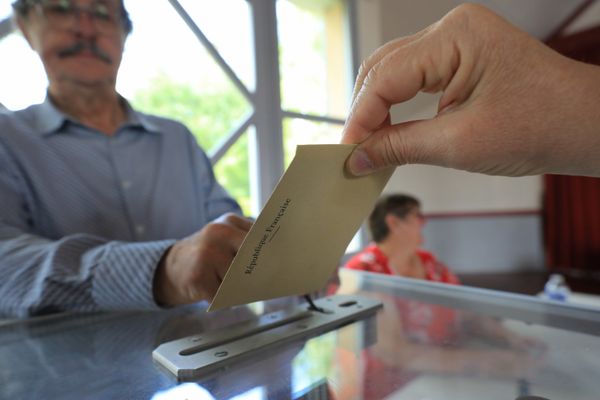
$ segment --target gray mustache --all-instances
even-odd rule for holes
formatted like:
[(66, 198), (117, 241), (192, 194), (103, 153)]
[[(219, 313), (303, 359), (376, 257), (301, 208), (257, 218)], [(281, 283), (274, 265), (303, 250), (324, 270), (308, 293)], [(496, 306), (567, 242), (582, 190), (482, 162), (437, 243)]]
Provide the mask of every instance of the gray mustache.
[(92, 54), (108, 64), (112, 64), (112, 59), (102, 50), (97, 46), (95, 42), (82, 42), (80, 41), (73, 44), (73, 45), (62, 50), (58, 53), (59, 57), (64, 58), (76, 55), (84, 51), (85, 50), (89, 50)]

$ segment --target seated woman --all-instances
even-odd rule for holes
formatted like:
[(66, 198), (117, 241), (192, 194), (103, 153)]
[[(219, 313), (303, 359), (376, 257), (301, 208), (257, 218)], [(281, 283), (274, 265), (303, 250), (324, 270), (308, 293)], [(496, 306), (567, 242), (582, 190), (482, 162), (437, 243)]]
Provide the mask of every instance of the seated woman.
[(419, 248), (423, 243), (422, 229), (425, 222), (420, 207), (420, 202), (414, 197), (404, 194), (393, 194), (380, 198), (369, 217), (369, 228), (374, 242), (353, 257), (345, 264), (346, 268), (426, 280), (454, 284), (459, 284), (458, 278), (445, 266), (441, 263), (430, 253)]

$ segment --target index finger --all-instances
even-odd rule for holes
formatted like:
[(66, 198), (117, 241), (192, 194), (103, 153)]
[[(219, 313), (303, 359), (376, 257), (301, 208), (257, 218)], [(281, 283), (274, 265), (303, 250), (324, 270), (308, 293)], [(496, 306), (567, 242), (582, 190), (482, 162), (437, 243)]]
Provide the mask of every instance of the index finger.
[(386, 55), (408, 43), (410, 43), (418, 39), (430, 30), (431, 26), (413, 35), (399, 38), (398, 38), (388, 42), (381, 46), (362, 63), (358, 72), (353, 91), (352, 99), (356, 98), (360, 89), (362, 86), (367, 75), (373, 66), (383, 59)]
[(388, 116), (390, 107), (394, 104), (408, 100), (415, 96), (422, 88), (425, 80), (423, 70), (418, 60), (418, 53), (412, 49), (416, 46), (412, 43), (395, 48), (380, 59), (367, 71), (364, 78), (360, 77), (358, 82), (363, 81), (355, 88), (356, 94), (350, 113), (343, 130), (342, 143), (359, 143), (363, 141), (375, 130), (384, 123)]
[(253, 222), (252, 220), (238, 215), (233, 213), (228, 213), (219, 217), (216, 221), (218, 221), (232, 226), (237, 228), (242, 231), (247, 232), (252, 228)]

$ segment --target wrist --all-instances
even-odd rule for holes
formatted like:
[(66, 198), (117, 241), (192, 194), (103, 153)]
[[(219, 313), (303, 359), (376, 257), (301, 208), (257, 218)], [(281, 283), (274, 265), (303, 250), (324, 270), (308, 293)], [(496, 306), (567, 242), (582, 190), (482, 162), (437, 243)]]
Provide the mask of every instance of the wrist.
[(167, 261), (174, 246), (170, 246), (163, 254), (157, 265), (153, 280), (153, 296), (157, 305), (161, 307), (169, 307), (174, 305), (171, 299), (171, 293), (173, 293), (173, 286), (171, 283), (167, 273)]
[(580, 63), (583, 69), (587, 70), (587, 76), (588, 80), (582, 84), (586, 91), (585, 96), (581, 98), (581, 107), (585, 109), (585, 112), (579, 116), (579, 120), (574, 121), (581, 123), (581, 132), (579, 132), (579, 144), (580, 152), (574, 156), (575, 165), (579, 168), (572, 173), (580, 175), (600, 177), (600, 72), (600, 67), (595, 65)]
[(573, 66), (569, 71), (569, 76), (563, 81), (567, 86), (561, 97), (561, 106), (564, 111), (555, 113), (563, 120), (556, 122), (556, 127), (560, 127), (553, 140), (547, 140), (547, 165), (551, 166), (549, 173), (573, 175), (600, 176), (600, 128), (600, 67), (570, 60)]

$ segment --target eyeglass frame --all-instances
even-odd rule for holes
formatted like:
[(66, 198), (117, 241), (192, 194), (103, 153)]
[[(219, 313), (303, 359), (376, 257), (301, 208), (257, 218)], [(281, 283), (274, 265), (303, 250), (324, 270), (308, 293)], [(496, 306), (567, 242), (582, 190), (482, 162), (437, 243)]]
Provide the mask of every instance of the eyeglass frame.
[[(26, 17), (30, 9), (31, 8), (37, 5), (42, 5), (43, 0), (18, 0), (12, 3), (13, 10), (22, 17)], [(127, 35), (132, 31), (133, 27), (129, 14), (124, 5), (123, 0), (119, 0), (120, 12), (120, 18), (122, 27)]]
[(402, 211), (397, 209), (391, 210), (386, 215), (393, 215), (401, 220), (405, 220), (412, 216), (414, 216), (424, 225), (426, 221), (426, 217), (421, 210), (419, 205)]

